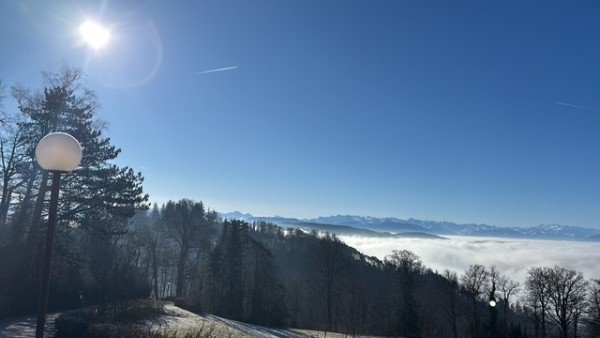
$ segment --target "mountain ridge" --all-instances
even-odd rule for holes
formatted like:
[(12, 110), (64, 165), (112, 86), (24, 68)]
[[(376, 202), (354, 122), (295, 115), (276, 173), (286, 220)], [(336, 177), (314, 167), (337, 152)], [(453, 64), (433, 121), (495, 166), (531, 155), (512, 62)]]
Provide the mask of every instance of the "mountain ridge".
[(303, 223), (336, 226), (344, 226), (389, 234), (410, 233), (416, 233), (437, 236), (451, 235), (462, 236), (476, 236), (499, 237), (562, 240), (583, 240), (600, 241), (600, 229), (556, 224), (544, 224), (528, 227), (506, 227), (484, 224), (469, 223), (463, 224), (446, 221), (438, 221), (420, 220), (412, 218), (405, 220), (392, 217), (380, 217), (349, 215), (341, 215), (323, 216), (307, 219), (276, 216), (257, 217), (250, 214), (236, 211), (228, 213), (220, 213), (221, 217), (225, 219), (238, 219), (250, 222), (257, 221), (264, 221), (287, 227), (296, 227)]

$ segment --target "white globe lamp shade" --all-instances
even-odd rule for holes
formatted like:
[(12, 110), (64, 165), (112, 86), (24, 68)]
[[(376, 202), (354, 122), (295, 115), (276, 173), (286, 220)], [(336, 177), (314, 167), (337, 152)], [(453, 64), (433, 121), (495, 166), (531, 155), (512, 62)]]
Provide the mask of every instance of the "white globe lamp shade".
[(489, 306), (491, 307), (495, 307), (497, 304), (498, 303), (494, 300), (490, 300), (489, 302)]
[(44, 169), (50, 171), (71, 172), (80, 164), (82, 157), (82, 149), (80, 144), (74, 137), (66, 133), (58, 132), (56, 133), (50, 133), (41, 139), (35, 149), (35, 154), (38, 164)]

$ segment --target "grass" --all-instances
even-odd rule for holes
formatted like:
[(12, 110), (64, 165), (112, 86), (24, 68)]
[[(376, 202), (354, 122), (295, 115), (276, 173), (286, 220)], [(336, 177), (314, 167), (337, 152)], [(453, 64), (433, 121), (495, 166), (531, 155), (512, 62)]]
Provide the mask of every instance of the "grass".
[(346, 334), (334, 332), (328, 332), (315, 330), (301, 329), (293, 328), (288, 331), (309, 337), (318, 338), (346, 338), (350, 337), (365, 338), (378, 338), (375, 336), (364, 336), (360, 335), (358, 336), (354, 336), (350, 334)]
[(142, 337), (149, 336), (136, 323), (146, 320), (151, 320), (159, 317), (165, 314), (164, 303), (151, 300), (136, 300), (138, 301), (125, 302), (113, 305), (112, 307), (93, 307), (82, 310), (67, 312), (60, 315), (55, 319), (56, 338), (95, 337)]

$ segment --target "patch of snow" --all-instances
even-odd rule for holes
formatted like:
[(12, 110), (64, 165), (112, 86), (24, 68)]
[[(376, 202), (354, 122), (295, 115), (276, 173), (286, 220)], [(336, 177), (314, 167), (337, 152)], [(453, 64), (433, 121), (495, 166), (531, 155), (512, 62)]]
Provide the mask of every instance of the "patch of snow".
[(269, 328), (240, 322), (212, 315), (201, 316), (180, 308), (168, 302), (164, 307), (166, 314), (150, 322), (153, 331), (175, 334), (183, 336), (187, 333), (193, 333), (200, 332), (202, 337), (253, 337), (276, 338), (297, 338), (308, 337), (305, 335), (296, 333), (283, 329)]

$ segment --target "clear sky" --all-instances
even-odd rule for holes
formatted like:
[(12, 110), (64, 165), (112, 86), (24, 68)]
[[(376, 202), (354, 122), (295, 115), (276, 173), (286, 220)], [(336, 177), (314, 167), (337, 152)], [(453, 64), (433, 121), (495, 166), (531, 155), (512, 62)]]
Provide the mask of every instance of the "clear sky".
[[(339, 213), (484, 223), (515, 226), (554, 223), (600, 227), (600, 2), (596, 1), (470, 1), (245, 1), (46, 1), (10, 0), (0, 1), (0, 79), (39, 88), (41, 70), (56, 71), (65, 60), (88, 71), (88, 87), (96, 91), (102, 106), (99, 116), (110, 123), (109, 136), (123, 151), (120, 162), (142, 171), (146, 178), (145, 188), (155, 202), (184, 197), (202, 200), (219, 211), (239, 210), (255, 214), (306, 217)], [(106, 48), (95, 52), (80, 44), (77, 27), (88, 17), (111, 27), (111, 39)]]

